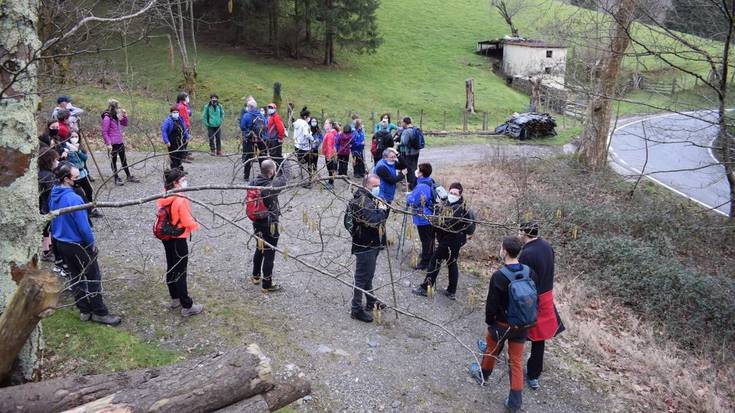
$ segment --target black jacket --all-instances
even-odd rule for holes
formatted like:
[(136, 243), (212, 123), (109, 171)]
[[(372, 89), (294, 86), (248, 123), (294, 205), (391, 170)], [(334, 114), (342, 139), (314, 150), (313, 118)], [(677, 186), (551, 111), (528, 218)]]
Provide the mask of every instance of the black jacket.
[(382, 249), (386, 244), (385, 224), (387, 217), (387, 210), (379, 209), (375, 198), (365, 188), (358, 188), (349, 204), (349, 211), (352, 215), (353, 228), (352, 233), (352, 254), (368, 251), (374, 249)]
[(551, 245), (545, 240), (538, 238), (524, 245), (519, 257), (519, 262), (528, 266), (537, 274), (538, 278), (536, 282), (537, 291), (539, 295), (553, 289), (554, 271), (554, 251)]
[(268, 178), (260, 174), (251, 180), (249, 185), (254, 186), (269, 187), (261, 189), (261, 196), (265, 205), (269, 211), (268, 218), (254, 222), (254, 224), (259, 224), (268, 225), (272, 223), (277, 223), (281, 214), (278, 196), (282, 188), (287, 185), (288, 180), (290, 177), (290, 164), (286, 161), (281, 163), (280, 172), (273, 178)]
[[(502, 272), (499, 270), (494, 272), (490, 280), (486, 304), (485, 319), (487, 325), (492, 325), (496, 322), (508, 323), (505, 314), (508, 307), (508, 289), (510, 282)], [(538, 283), (538, 279), (537, 275), (531, 267), (529, 274), (534, 283)], [(508, 269), (512, 272), (520, 271), (522, 267), (517, 264), (514, 267), (508, 266)]]
[(430, 219), (436, 231), (437, 242), (446, 244), (458, 244), (462, 245), (466, 243), (466, 235), (464, 232), (470, 224), (468, 220), (468, 213), (464, 205), (464, 200), (461, 196), (458, 201), (452, 204), (444, 202), (436, 206), (435, 215)]
[(53, 186), (56, 180), (53, 172), (48, 170), (39, 169), (38, 174), (38, 182), (39, 204), (39, 212), (42, 214), (48, 214), (49, 210), (49, 197)]

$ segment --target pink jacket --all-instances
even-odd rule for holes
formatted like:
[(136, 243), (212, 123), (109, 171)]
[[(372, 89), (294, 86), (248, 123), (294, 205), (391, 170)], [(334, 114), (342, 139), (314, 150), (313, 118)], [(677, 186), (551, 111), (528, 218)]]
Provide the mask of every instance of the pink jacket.
[(106, 145), (119, 144), (123, 144), (123, 127), (128, 126), (128, 118), (124, 117), (116, 121), (109, 116), (106, 112), (102, 117), (102, 133), (104, 141)]

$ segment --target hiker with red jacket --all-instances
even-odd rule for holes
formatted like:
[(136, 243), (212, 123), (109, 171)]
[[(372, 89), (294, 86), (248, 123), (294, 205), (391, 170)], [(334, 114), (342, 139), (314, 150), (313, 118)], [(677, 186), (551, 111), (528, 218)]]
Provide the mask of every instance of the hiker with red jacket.
[(527, 266), (520, 263), (518, 257), (524, 244), (517, 236), (508, 236), (503, 238), (500, 250), (500, 256), (503, 261), (503, 266), (493, 273), (490, 281), (486, 303), (485, 320), (487, 327), (485, 341), (478, 341), (478, 346), (483, 353), (480, 365), (473, 362), (469, 369), (471, 376), (481, 385), (487, 382), (495, 366), (496, 361), (504, 347), (507, 343), (510, 386), (509, 396), (505, 401), (505, 406), (511, 411), (515, 412), (520, 410), (522, 403), (522, 391), (524, 386), (522, 361), (524, 344), (528, 336), (528, 326), (513, 325), (515, 314), (508, 310), (517, 302), (511, 302), (511, 278), (516, 282), (526, 282), (535, 294), (535, 288), (532, 284), (537, 284), (538, 279), (536, 273)]
[(328, 189), (332, 189), (335, 181), (331, 178), (335, 175), (337, 168), (336, 139), (339, 132), (339, 125), (333, 123), (330, 119), (326, 119), (324, 125), (325, 135), (321, 147), (322, 153), (324, 156), (326, 168), (330, 178), (325, 186)]
[[(258, 189), (249, 189), (246, 205), (248, 216), (252, 221), (255, 236), (259, 238), (253, 258), (253, 267), (250, 280), (255, 284), (261, 283), (261, 289), (264, 294), (282, 290), (281, 286), (273, 283), (272, 277), (275, 255), (275, 250), (279, 237), (279, 218), (281, 214), (278, 197), (282, 187), (286, 186), (291, 175), (290, 164), (286, 158), (279, 168), (274, 160), (266, 159), (261, 163), (259, 175), (249, 182), (250, 186), (262, 187)], [(258, 202), (250, 203), (251, 198)]]
[[(188, 294), (187, 279), (187, 270), (189, 250), (187, 240), (192, 232), (196, 231), (200, 227), (192, 215), (188, 198), (182, 194), (176, 194), (157, 200), (157, 209), (168, 208), (167, 212), (171, 224), (182, 230), (181, 234), (162, 241), (165, 251), (167, 266), (166, 281), (171, 299), (170, 308), (175, 309), (181, 307), (180, 314), (185, 317), (202, 313), (203, 305), (194, 303)], [(188, 184), (185, 172), (179, 168), (174, 168), (164, 171), (164, 190), (169, 191), (175, 189), (186, 188)]]
[(338, 168), (338, 175), (347, 175), (350, 156), (352, 151), (353, 135), (352, 127), (350, 124), (346, 124), (343, 129), (343, 130), (337, 137), (336, 145)]
[[(182, 120), (188, 131), (191, 131), (191, 118), (192, 112), (189, 104), (190, 100), (189, 95), (185, 92), (180, 92), (177, 97), (176, 105), (178, 106), (179, 113)], [(193, 158), (191, 154), (188, 150), (188, 143), (191, 136), (187, 134), (186, 138), (183, 144), (182, 150), (184, 150), (182, 160), (183, 162), (190, 163)]]
[(273, 159), (279, 166), (282, 160), (282, 148), (284, 140), (286, 136), (286, 130), (282, 119), (277, 111), (277, 106), (274, 102), (267, 105), (267, 139), (266, 144), (270, 159)]
[(554, 304), (553, 292), (554, 270), (554, 251), (551, 245), (545, 240), (539, 237), (539, 226), (535, 221), (520, 223), (519, 235), (524, 244), (523, 248), (519, 257), (519, 262), (529, 267), (539, 276), (536, 284), (538, 296), (538, 308), (537, 323), (529, 329), (528, 338), (531, 343), (531, 353), (527, 362), (526, 379), (530, 388), (536, 390), (540, 388), (539, 378), (543, 369), (543, 361), (545, 346), (545, 341), (554, 337), (565, 329)]

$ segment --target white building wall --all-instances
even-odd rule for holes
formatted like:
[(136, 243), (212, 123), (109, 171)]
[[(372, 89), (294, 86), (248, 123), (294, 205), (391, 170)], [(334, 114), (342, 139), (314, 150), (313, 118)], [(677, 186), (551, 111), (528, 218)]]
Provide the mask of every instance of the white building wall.
[[(534, 75), (545, 74), (548, 67), (551, 74), (546, 74), (545, 78), (552, 78), (564, 85), (564, 80), (567, 50), (563, 48), (550, 48), (528, 47), (519, 45), (505, 44), (503, 48), (503, 72), (509, 76), (530, 76)], [(552, 51), (552, 57), (547, 58), (547, 51)]]

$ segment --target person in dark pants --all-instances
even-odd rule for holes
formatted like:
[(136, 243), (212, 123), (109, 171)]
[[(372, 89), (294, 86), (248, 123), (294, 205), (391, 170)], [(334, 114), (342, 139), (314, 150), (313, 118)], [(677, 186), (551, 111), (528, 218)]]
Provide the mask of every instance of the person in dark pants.
[(420, 151), (418, 144), (418, 138), (415, 133), (415, 129), (412, 123), (412, 119), (406, 116), (403, 120), (403, 130), (401, 133), (399, 149), (402, 162), (407, 170), (408, 189), (412, 191), (416, 184), (416, 178), (415, 173), (418, 163)]
[(215, 156), (221, 156), (222, 154), (221, 146), (222, 132), (222, 126), (224, 121), (225, 113), (221, 104), (219, 104), (218, 97), (215, 93), (210, 95), (210, 100), (204, 107), (202, 111), (202, 121), (208, 132), (209, 145), (210, 149), (210, 155)]
[(337, 166), (338, 175), (347, 175), (352, 144), (353, 142), (353, 132), (350, 124), (346, 124), (343, 128), (342, 132), (338, 134), (336, 140), (337, 160), (338, 168)]
[(311, 144), (311, 149), (308, 155), (308, 167), (309, 173), (312, 177), (316, 176), (318, 167), (319, 151), (321, 145), (324, 139), (324, 135), (321, 130), (318, 123), (317, 119), (312, 117), (309, 121), (310, 128), (312, 137)]
[(126, 175), (128, 183), (139, 183), (140, 181), (130, 173), (126, 157), (123, 129), (128, 125), (128, 119), (126, 109), (119, 108), (119, 104), (117, 100), (113, 99), (109, 99), (107, 108), (102, 114), (102, 124), (101, 126), (103, 138), (108, 150), (111, 160), (111, 166), (114, 177), (114, 183), (119, 186), (125, 185), (118, 174), (117, 159), (119, 157), (123, 171)]
[(385, 229), (385, 223), (387, 219), (387, 205), (378, 198), (380, 187), (380, 178), (374, 174), (370, 174), (363, 178), (363, 187), (357, 189), (349, 205), (349, 212), (352, 216), (353, 227), (352, 232), (352, 253), (356, 258), (354, 281), (353, 298), (351, 304), (351, 318), (366, 322), (372, 322), (373, 318), (370, 312), (377, 306), (381, 309), (385, 306), (374, 297), (365, 293), (365, 307), (362, 306), (363, 291), (373, 293), (372, 283), (376, 267), (377, 257), (386, 244)]
[[(97, 260), (98, 251), (95, 245), (95, 240), (86, 210), (80, 210), (61, 215), (53, 219), (51, 226), (52, 235), (57, 242), (57, 248), (70, 275), (70, 286), (77, 307), (80, 311), (80, 320), (85, 321), (91, 320), (100, 324), (116, 325), (121, 322), (121, 317), (109, 313), (102, 296), (101, 276)], [(54, 171), (57, 184), (52, 188), (49, 200), (49, 210), (55, 210), (84, 204), (82, 198), (73, 191), (74, 182), (79, 178), (79, 170), (68, 162), (58, 166)]]
[(336, 140), (339, 133), (339, 125), (333, 122), (329, 119), (325, 119), (324, 128), (325, 133), (321, 149), (324, 156), (325, 164), (328, 174), (330, 178), (326, 186), (327, 189), (332, 189), (334, 184), (332, 177), (336, 174), (337, 168)]
[(182, 161), (190, 164), (193, 158), (190, 151), (188, 151), (188, 143), (191, 132), (191, 119), (192, 113), (190, 105), (190, 98), (188, 93), (182, 91), (177, 96), (176, 104), (178, 107), (179, 114), (186, 128), (190, 133), (185, 138), (181, 147), (183, 154)]
[(509, 303), (508, 292), (510, 284), (509, 277), (502, 272), (506, 271), (510, 274), (515, 274), (527, 271), (532, 281), (537, 282), (537, 275), (533, 270), (517, 261), (523, 244), (516, 235), (503, 238), (500, 250), (500, 255), (503, 260), (504, 266), (493, 273), (489, 285), (486, 303), (485, 320), (487, 327), (485, 342), (479, 341), (483, 355), (480, 365), (473, 362), (469, 369), (470, 375), (481, 385), (487, 382), (495, 366), (496, 361), (507, 342), (508, 349), (508, 357), (510, 388), (508, 397), (505, 401), (505, 407), (514, 412), (520, 411), (522, 405), (523, 373), (522, 361), (524, 345), (528, 334), (528, 328), (511, 327), (506, 317)]
[[(39, 144), (39, 154), (37, 162), (38, 172), (39, 214), (44, 215), (49, 214), (49, 200), (50, 194), (56, 180), (53, 170), (59, 165), (58, 152), (43, 143)], [(58, 256), (58, 264), (62, 263), (60, 254), (56, 250), (56, 243), (52, 241), (50, 233), (50, 221), (47, 222), (42, 231), (42, 250), (41, 259), (44, 261), (55, 261)], [(62, 271), (60, 264), (55, 271), (60, 272)]]
[(242, 135), (242, 152), (243, 174), (245, 182), (250, 181), (250, 175), (253, 159), (257, 159), (260, 164), (266, 157), (268, 151), (264, 141), (266, 137), (266, 121), (259, 109), (255, 100), (247, 100), (246, 109), (243, 113), (240, 120), (240, 127)]
[(428, 267), (435, 248), (435, 233), (434, 228), (429, 220), (434, 212), (434, 206), (436, 201), (433, 188), (436, 185), (431, 177), (432, 171), (431, 163), (423, 163), (418, 166), (417, 175), (417, 184), (413, 191), (407, 196), (407, 205), (414, 209), (413, 222), (417, 229), (422, 246), (420, 259), (414, 268), (418, 270), (426, 270)]
[[(187, 277), (187, 271), (189, 250), (187, 240), (193, 232), (198, 229), (198, 225), (191, 213), (189, 200), (183, 194), (170, 196), (157, 200), (157, 209), (167, 208), (171, 224), (185, 230), (177, 237), (162, 241), (165, 251), (167, 266), (166, 279), (167, 285), (172, 302), (170, 307), (174, 309), (181, 307), (181, 315), (185, 317), (200, 314), (203, 310), (203, 305), (194, 303), (188, 294)], [(173, 168), (164, 171), (164, 189), (168, 191), (188, 187), (186, 172), (179, 168)]]
[(353, 161), (353, 169), (354, 177), (361, 179), (365, 176), (366, 171), (364, 158), (365, 134), (363, 127), (362, 121), (359, 117), (354, 120), (353, 138), (351, 148), (351, 154)]
[(528, 339), (531, 343), (531, 353), (527, 362), (526, 379), (530, 388), (536, 390), (540, 388), (539, 378), (543, 370), (543, 362), (545, 346), (545, 341), (554, 337), (565, 329), (554, 303), (553, 292), (554, 270), (555, 262), (554, 251), (551, 245), (545, 240), (539, 237), (539, 225), (535, 222), (526, 222), (520, 224), (519, 237), (525, 243), (519, 257), (519, 262), (531, 268), (538, 276), (536, 283), (538, 298), (538, 312), (536, 325), (529, 329)]
[(275, 161), (279, 167), (282, 160), (282, 155), (283, 143), (287, 132), (284, 123), (277, 110), (277, 106), (274, 102), (267, 105), (267, 138), (267, 148), (269, 157)]
[(458, 259), (460, 250), (467, 240), (466, 232), (469, 226), (469, 214), (464, 206), (463, 189), (461, 183), (455, 182), (450, 185), (447, 201), (436, 210), (432, 219), (436, 232), (438, 244), (430, 261), (427, 274), (423, 283), (413, 290), (414, 295), (427, 296), (429, 287), (434, 288), (436, 284), (436, 280), (443, 261), (447, 261), (449, 280), (448, 288), (442, 292), (450, 299), (455, 301), (459, 275)]
[(406, 169), (399, 170), (400, 165), (397, 162), (397, 151), (392, 148), (388, 148), (383, 151), (382, 157), (384, 158), (374, 167), (374, 172), (380, 179), (380, 191), (379, 195), (382, 200), (389, 204), (393, 202), (398, 183), (403, 181), (407, 172)]
[(274, 266), (275, 252), (279, 237), (279, 218), (281, 214), (278, 196), (282, 187), (286, 186), (291, 175), (290, 164), (286, 158), (281, 164), (280, 171), (277, 175), (277, 164), (271, 158), (262, 162), (260, 174), (251, 181), (248, 185), (263, 187), (260, 191), (263, 202), (268, 210), (267, 218), (253, 221), (254, 234), (263, 241), (258, 241), (253, 258), (253, 267), (251, 280), (254, 284), (261, 283), (261, 289), (264, 294), (283, 290), (281, 286), (272, 282), (272, 275)]
[(188, 138), (189, 132), (180, 116), (178, 105), (174, 105), (170, 107), (170, 114), (164, 121), (162, 125), (162, 136), (163, 142), (167, 145), (170, 159), (170, 168), (176, 168), (183, 169), (182, 163), (186, 153), (184, 149), (184, 143)]

